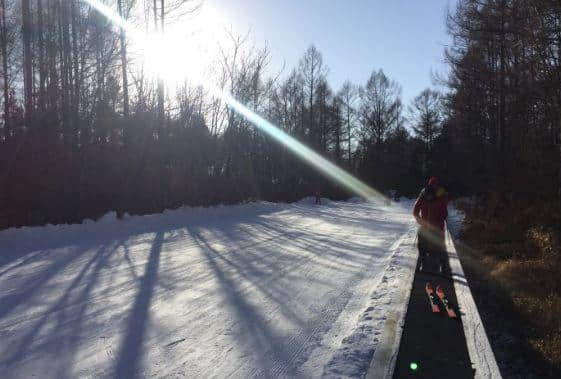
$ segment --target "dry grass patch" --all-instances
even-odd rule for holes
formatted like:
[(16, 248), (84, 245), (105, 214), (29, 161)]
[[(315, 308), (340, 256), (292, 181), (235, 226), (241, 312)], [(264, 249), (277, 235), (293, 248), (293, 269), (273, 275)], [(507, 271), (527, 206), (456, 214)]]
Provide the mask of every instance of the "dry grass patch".
[(467, 217), (462, 229), (462, 237), (475, 251), (485, 270), (485, 279), (490, 290), (495, 291), (498, 297), (507, 298), (513, 307), (512, 311), (520, 315), (522, 320), (530, 320), (520, 327), (527, 343), (547, 361), (556, 367), (561, 368), (561, 241), (559, 227), (556, 223), (560, 216), (546, 206), (516, 206), (512, 204), (494, 205), (487, 213), (482, 206), (464, 207)]

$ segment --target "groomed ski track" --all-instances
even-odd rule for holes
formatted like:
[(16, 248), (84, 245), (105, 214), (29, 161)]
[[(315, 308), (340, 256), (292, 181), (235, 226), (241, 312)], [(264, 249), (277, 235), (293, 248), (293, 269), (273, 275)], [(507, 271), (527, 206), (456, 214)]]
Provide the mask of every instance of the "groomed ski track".
[(0, 232), (0, 368), (3, 378), (62, 377), (360, 377), (365, 375), (373, 359), (380, 359), (382, 370), (396, 360), (394, 354), (399, 343), (399, 321), (404, 313), (417, 257), (414, 247), (415, 227), (408, 202), (385, 206), (361, 202), (329, 202), (317, 207), (308, 199), (295, 205), (259, 203), (215, 208), (186, 208), (150, 216), (128, 217), (119, 221), (109, 214), (100, 221), (74, 225), (13, 229)]

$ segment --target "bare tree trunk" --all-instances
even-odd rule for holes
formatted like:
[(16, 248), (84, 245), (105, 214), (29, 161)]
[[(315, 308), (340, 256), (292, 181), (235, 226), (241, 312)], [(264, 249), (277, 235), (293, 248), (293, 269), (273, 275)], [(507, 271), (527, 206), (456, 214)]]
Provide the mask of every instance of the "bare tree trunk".
[(499, 97), (499, 101), (497, 135), (497, 146), (499, 157), (499, 169), (500, 171), (499, 176), (502, 185), (504, 181), (503, 178), (508, 174), (505, 172), (504, 155), (504, 132), (505, 108), (506, 103), (505, 98), (505, 88), (506, 64), (505, 29), (505, 23), (504, 19), (505, 9), (506, 6), (504, 1), (501, 1), (500, 8), (501, 13), (500, 38), (500, 46), (499, 50), (500, 58), (500, 72), (498, 76), (499, 81), (498, 85)]
[[(558, 140), (559, 154), (558, 171), (559, 169), (558, 176), (558, 197), (561, 198), (561, 93), (558, 97), (558, 108), (557, 112), (559, 113), (558, 128)], [(557, 8), (556, 18), (557, 20), (557, 52), (561, 51), (561, 29), (560, 31), (561, 23), (561, 8)], [(561, 73), (561, 59), (558, 58), (557, 72)], [(559, 88), (557, 92), (559, 93)]]
[(47, 14), (48, 35), (47, 33), (48, 41), (46, 46), (49, 76), (47, 94), (47, 100), (48, 108), (53, 108), (57, 105), (58, 91), (58, 80), (56, 66), (56, 58), (55, 25), (55, 19), (56, 11), (58, 7), (58, 3), (56, 3)]
[(161, 29), (162, 35), (164, 32), (164, 23), (165, 5), (165, 0), (161, 0), (161, 10), (160, 8), (161, 16)]
[(79, 108), (82, 101), (81, 88), (80, 60), (79, 59), (82, 53), (78, 46), (78, 38), (79, 12), (76, 5), (77, 0), (71, 0), (71, 12), (72, 44), (72, 64), (74, 72), (73, 76), (74, 84), (74, 93), (72, 105), (72, 112), (75, 126), (74, 127), (76, 134), (78, 131)]
[(62, 99), (62, 114), (64, 133), (64, 141), (68, 144), (72, 144), (73, 140), (70, 117), (71, 91), (70, 68), (70, 56), (71, 52), (70, 45), (69, 11), (67, 1), (64, 0), (60, 2), (61, 11), (60, 18), (61, 31), (60, 42), (62, 47), (60, 53), (60, 68), (62, 83), (61, 89)]
[(153, 0), (153, 9), (154, 21), (155, 31), (156, 33), (158, 29), (157, 12), (157, 0)]
[(97, 36), (95, 42), (95, 47), (96, 65), (97, 87), (96, 89), (97, 93), (96, 100), (98, 105), (101, 104), (104, 98), (104, 83), (103, 62), (102, 64), (103, 57), (102, 50), (103, 46), (101, 29), (99, 25), (96, 26), (97, 32)]
[[(122, 72), (122, 76), (123, 98), (123, 111), (125, 118), (129, 118), (129, 100), (128, 87), (127, 64), (126, 36), (124, 28), (120, 28), (120, 33), (121, 58)], [(118, 8), (119, 14), (122, 18), (126, 18), (125, 17), (123, 10), (122, 0), (118, 0)]]
[(340, 110), (340, 106), (336, 102), (335, 105), (335, 115), (334, 119), (336, 123), (335, 126), (336, 149), (336, 158), (339, 163), (341, 160), (341, 128), (342, 126), (340, 122), (341, 118)]
[[(164, 87), (163, 82), (158, 73), (157, 80), (157, 110), (159, 121), (163, 120), (164, 116)], [(155, 31), (158, 32), (158, 23), (157, 4), (157, 0), (154, 0), (153, 5), (154, 3), (154, 21)], [(164, 19), (164, 0), (161, 0), (161, 28), (162, 28), (161, 32), (163, 33)]]
[(44, 48), (43, 11), (42, 0), (37, 0), (37, 19), (38, 24), (37, 28), (38, 46), (37, 46), (39, 58), (39, 101), (38, 103), (40, 111), (45, 111), (45, 71)]
[(3, 77), (4, 107), (4, 114), (5, 136), (8, 140), (11, 136), (10, 114), (9, 99), (9, 80), (8, 67), (7, 44), (7, 31), (5, 11), (6, 11), (5, 0), (0, 0), (0, 5), (2, 14), (1, 19), (1, 42)]
[(348, 109), (347, 111), (347, 127), (348, 139), (347, 143), (348, 157), (349, 166), (351, 166), (351, 135), (350, 116)]
[[(558, 195), (561, 199), (561, 115), (559, 118), (558, 132), (558, 136), (559, 156), (559, 166), (558, 171), (559, 169), (558, 178)], [(561, 112), (561, 110), (558, 111)]]
[(31, 29), (32, 25), (30, 9), (30, 0), (22, 0), (22, 26), (23, 48), (23, 58), (24, 80), (24, 100), (26, 117), (30, 115), (33, 107), (33, 101), (32, 94), (33, 96), (32, 77), (32, 63), (31, 40)]

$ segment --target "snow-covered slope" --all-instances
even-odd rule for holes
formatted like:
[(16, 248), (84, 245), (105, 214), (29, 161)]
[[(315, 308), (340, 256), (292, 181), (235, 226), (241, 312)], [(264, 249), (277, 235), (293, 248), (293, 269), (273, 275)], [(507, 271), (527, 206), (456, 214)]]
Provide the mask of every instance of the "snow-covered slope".
[(403, 310), (416, 256), (411, 240), (414, 229), (408, 203), (389, 207), (360, 202), (330, 202), (318, 207), (308, 200), (294, 205), (261, 203), (213, 208), (186, 208), (151, 216), (129, 217), (119, 221), (110, 215), (99, 221), (76, 225), (13, 229), (0, 232), (0, 370), (3, 378), (22, 377), (110, 377), (117, 376), (196, 377), (363, 376), (375, 355), (392, 357), (396, 337), (382, 334)]

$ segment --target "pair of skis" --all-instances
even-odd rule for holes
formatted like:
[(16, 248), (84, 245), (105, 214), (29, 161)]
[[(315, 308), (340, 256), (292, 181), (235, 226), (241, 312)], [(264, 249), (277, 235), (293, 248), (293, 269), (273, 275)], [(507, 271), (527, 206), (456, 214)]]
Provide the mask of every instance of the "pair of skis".
[(456, 312), (454, 310), (450, 305), (447, 297), (443, 289), (438, 284), (435, 291), (431, 283), (427, 281), (425, 288), (431, 307), (432, 313), (437, 313), (442, 310), (438, 304), (439, 302), (443, 305), (445, 310), (446, 310), (447, 314), (450, 318), (457, 318)]

